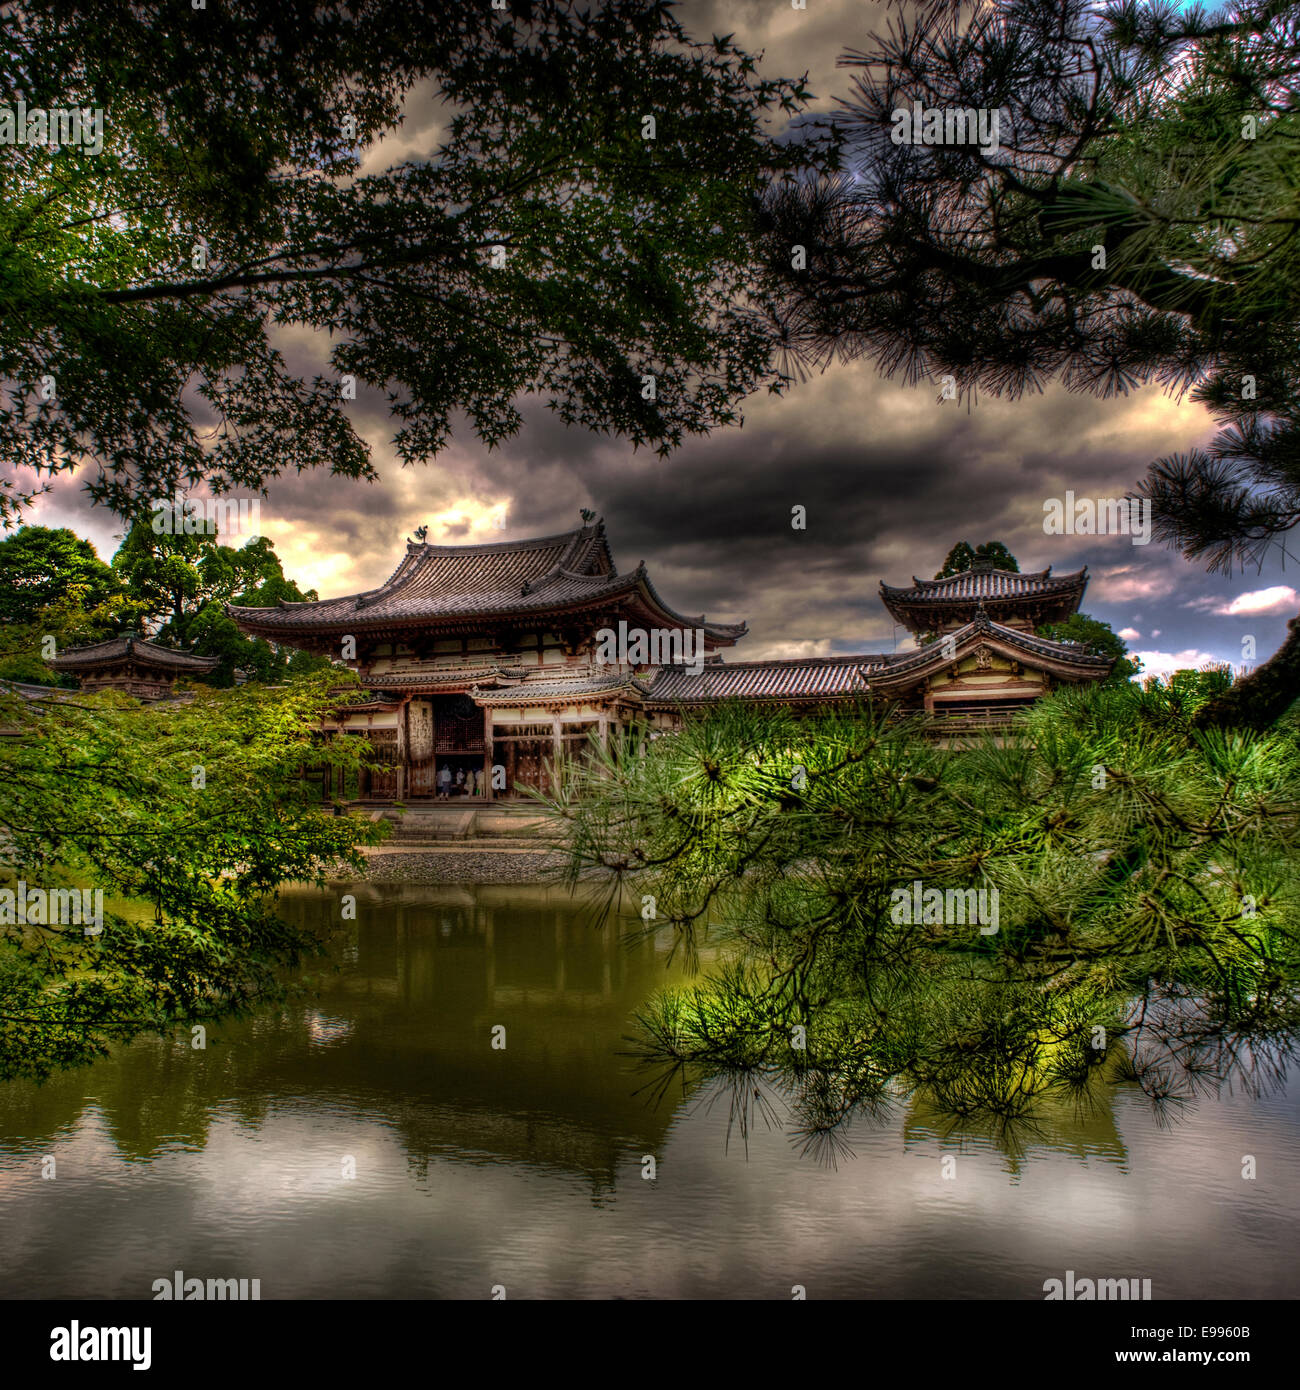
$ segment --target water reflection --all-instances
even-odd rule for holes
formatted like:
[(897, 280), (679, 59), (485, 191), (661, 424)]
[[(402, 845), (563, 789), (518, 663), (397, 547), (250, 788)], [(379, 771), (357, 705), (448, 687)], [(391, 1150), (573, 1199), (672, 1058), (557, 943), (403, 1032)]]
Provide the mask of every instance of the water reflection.
[[(851, 1130), (854, 1157), (833, 1171), (807, 1161), (777, 1123), (726, 1147), (729, 1099), (723, 1087), (651, 1101), (627, 1048), (633, 1013), (670, 979), (667, 938), (643, 937), (629, 944), (555, 889), (355, 886), (357, 921), (340, 921), (340, 894), (292, 893), (284, 911), (332, 938), (331, 961), (308, 972), (310, 995), (210, 1034), (206, 1050), (192, 1050), (188, 1035), (124, 1047), (103, 1063), (48, 1083), (0, 1085), (0, 1292), (8, 1296), (148, 1297), (152, 1281), (182, 1268), (187, 1275), (261, 1278), (264, 1297), (485, 1297), (495, 1281), (517, 1296), (788, 1296), (792, 1281), (823, 1297), (1039, 1297), (1043, 1279), (1068, 1268), (1132, 1266), (1156, 1281), (1156, 1296), (1280, 1295), (1291, 1289), (1298, 1120), (1288, 1094), (1255, 1106), (1208, 1100), (1175, 1133), (1154, 1126), (1137, 1090), (1100, 1078), (1088, 1105), (1046, 1112), (1021, 1154), (912, 1101)], [(1241, 1181), (1242, 1153), (1258, 1156), (1259, 1181)], [(958, 1180), (942, 1177), (942, 1155), (958, 1155)], [(45, 1156), (56, 1159), (56, 1179), (40, 1177)], [(657, 1159), (655, 1180), (643, 1178), (645, 1155)]]
[[(631, 1068), (619, 1055), (633, 1009), (666, 979), (667, 942), (625, 941), (615, 925), (597, 926), (591, 913), (557, 890), (384, 887), (362, 884), (347, 890), (357, 898), (357, 920), (340, 924), (339, 895), (286, 894), (284, 914), (332, 939), (333, 969), (308, 971), (313, 998), (210, 1033), (205, 1050), (194, 1050), (186, 1033), (172, 1044), (140, 1042), (93, 1070), (60, 1077), (42, 1089), (19, 1084), (0, 1088), (0, 1153), (29, 1153), (79, 1125), (89, 1107), (99, 1112), (117, 1153), (130, 1160), (148, 1160), (172, 1145), (202, 1147), (214, 1116), (233, 1107), (243, 1125), (257, 1129), (273, 1106), (301, 1101), (364, 1111), (398, 1131), (418, 1170), (434, 1153), (553, 1166), (584, 1175), (597, 1193), (611, 1186), (621, 1154), (646, 1152), (662, 1141), (673, 1105), (647, 1105)], [(491, 1046), (495, 1027), (505, 1028), (504, 1047)]]

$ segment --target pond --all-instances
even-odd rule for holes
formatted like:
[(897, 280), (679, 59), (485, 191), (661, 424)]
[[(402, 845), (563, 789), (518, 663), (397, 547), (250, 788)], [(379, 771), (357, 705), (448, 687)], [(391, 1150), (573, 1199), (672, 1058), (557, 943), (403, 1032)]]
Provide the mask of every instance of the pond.
[[(834, 1167), (804, 1154), (781, 1128), (729, 1129), (730, 1096), (717, 1087), (654, 1099), (625, 1049), (637, 1005), (680, 975), (664, 934), (627, 945), (616, 926), (596, 926), (589, 906), (542, 887), (356, 886), (357, 920), (339, 927), (339, 894), (303, 889), (285, 894), (284, 913), (333, 931), (330, 966), (308, 965), (312, 995), (209, 1032), (201, 1051), (184, 1038), (142, 1041), (44, 1086), (0, 1085), (0, 1296), (151, 1299), (158, 1280), (255, 1279), (260, 1298), (492, 1298), (766, 1298), (788, 1299), (797, 1285), (811, 1298), (1042, 1298), (1046, 1279), (1149, 1278), (1154, 1298), (1295, 1298), (1298, 1294), (1300, 1109), (1294, 1084), (1262, 1100), (1224, 1093), (1160, 1116), (1134, 1087), (1114, 1087), (1088, 1115), (1061, 1110), (1018, 1152), (989, 1138), (949, 1134), (915, 1103), (853, 1129)], [(1243, 1156), (1254, 1156), (1256, 1177), (1243, 1178)]]

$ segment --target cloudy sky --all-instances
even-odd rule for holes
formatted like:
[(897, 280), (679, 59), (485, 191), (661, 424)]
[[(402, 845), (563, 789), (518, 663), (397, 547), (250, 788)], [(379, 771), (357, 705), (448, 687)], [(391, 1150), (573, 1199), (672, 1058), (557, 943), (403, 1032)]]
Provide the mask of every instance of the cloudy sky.
[[(381, 400), (355, 401), (357, 428), (371, 445), (383, 480), (373, 486), (311, 474), (273, 484), (260, 518), (292, 578), (328, 597), (373, 587), (393, 570), (414, 527), (426, 523), (434, 543), (503, 540), (567, 530), (589, 506), (604, 517), (620, 570), (645, 560), (660, 594), (678, 610), (751, 625), (733, 659), (895, 650), (906, 641), (878, 600), (878, 584), (932, 576), (955, 541), (1002, 540), (1026, 569), (1089, 569), (1084, 610), (1113, 624), (1153, 673), (1214, 661), (1250, 661), (1249, 638), (1263, 660), (1279, 643), (1299, 603), (1297, 570), (1277, 551), (1263, 569), (1228, 578), (1213, 575), (1155, 544), (1136, 546), (1127, 538), (1044, 534), (1044, 503), (1063, 496), (1119, 497), (1142, 476), (1150, 459), (1206, 443), (1214, 431), (1205, 411), (1150, 388), (1116, 401), (1100, 401), (1055, 389), (1021, 401), (940, 402), (934, 386), (908, 387), (884, 381), (865, 363), (834, 366), (779, 398), (764, 396), (749, 401), (743, 426), (686, 444), (669, 460), (558, 423), (546, 409), (527, 404), (522, 433), (490, 455), (465, 427), (445, 453), (412, 470), (395, 464)], [(695, 35), (731, 32), (775, 75), (808, 72), (819, 106), (848, 91), (848, 75), (834, 65), (842, 49), (867, 46), (870, 30), (885, 24), (885, 9), (857, 0), (809, 0), (802, 11), (786, 0), (685, 0), (678, 11)], [(75, 481), (63, 481), (28, 514), (33, 523), (70, 526), (110, 555), (120, 524), (86, 502)], [(408, 105), (406, 124), (370, 161), (417, 157), (437, 143), (438, 111), (419, 98)], [(297, 366), (322, 347), (305, 336), (284, 345)], [(794, 506), (807, 508), (806, 530), (791, 529)]]

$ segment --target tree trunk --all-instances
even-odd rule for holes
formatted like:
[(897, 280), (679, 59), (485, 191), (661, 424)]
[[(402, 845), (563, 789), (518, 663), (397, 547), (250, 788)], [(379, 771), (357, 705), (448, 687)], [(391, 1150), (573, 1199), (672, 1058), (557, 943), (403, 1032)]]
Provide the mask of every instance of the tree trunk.
[(1300, 616), (1290, 620), (1286, 640), (1271, 658), (1202, 707), (1193, 721), (1197, 727), (1249, 728), (1263, 731), (1273, 727), (1300, 695)]

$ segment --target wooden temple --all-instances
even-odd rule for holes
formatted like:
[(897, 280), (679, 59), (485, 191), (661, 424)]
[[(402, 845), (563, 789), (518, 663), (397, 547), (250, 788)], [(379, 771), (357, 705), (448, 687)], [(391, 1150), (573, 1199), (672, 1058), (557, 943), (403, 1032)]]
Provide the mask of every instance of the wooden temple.
[(783, 705), (805, 711), (868, 698), (887, 703), (901, 713), (925, 712), (932, 733), (940, 738), (1009, 724), (1012, 713), (1061, 685), (1102, 680), (1110, 672), (1114, 660), (1083, 646), (1036, 636), (1036, 626), (1062, 620), (1077, 609), (1087, 584), (1086, 569), (1054, 577), (1049, 570), (1026, 574), (996, 569), (978, 560), (973, 570), (941, 580), (914, 580), (909, 588), (895, 588), (882, 583), (880, 593), (886, 609), (916, 639), (916, 648), (884, 654), (710, 665), (697, 676), (677, 667), (660, 670), (646, 704), (652, 712), (680, 717), (680, 710), (728, 699)]
[(368, 737), (382, 762), (358, 793), (364, 798), (494, 797), (522, 787), (545, 788), (559, 755), (586, 747), (593, 732), (606, 745), (613, 734), (642, 721), (650, 668), (641, 662), (608, 660), (596, 635), (604, 629), (688, 636), (709, 656), (745, 636), (746, 624), (715, 624), (671, 610), (655, 590), (643, 564), (623, 575), (615, 566), (602, 522), (560, 535), (477, 546), (441, 546), (412, 542), (391, 577), (376, 590), (339, 599), (227, 610), (243, 632), (330, 656), (356, 669), (371, 698), (339, 711), (334, 730)]
[(886, 610), (918, 640), (918, 649), (886, 657), (870, 676), (871, 690), (879, 697), (901, 700), (906, 706), (925, 710), (939, 732), (973, 720), (1002, 719), (1061, 685), (1099, 681), (1109, 674), (1115, 661), (1082, 645), (1036, 636), (1037, 626), (1062, 621), (1079, 608), (1087, 583), (1087, 569), (1054, 576), (1049, 569), (1024, 573), (998, 569), (985, 559), (977, 558), (971, 570), (939, 580), (914, 580), (909, 588), (893, 588), (881, 582), (880, 594)]
[[(1100, 680), (1113, 662), (1080, 646), (1036, 637), (1033, 628), (1075, 612), (1086, 588), (1086, 572), (1016, 574), (982, 565), (964, 574), (880, 591), (886, 608), (920, 643), (915, 649), (887, 654), (727, 663), (720, 654), (747, 634), (746, 623), (719, 623), (680, 614), (659, 597), (643, 564), (622, 576), (615, 566), (602, 521), (560, 535), (487, 545), (439, 546), (412, 541), (390, 579), (374, 590), (337, 599), (227, 610), (244, 633), (326, 655), (356, 670), (367, 692), (365, 702), (340, 708), (324, 733), (366, 737), (380, 760), (355, 792), (362, 799), (492, 798), (548, 786), (559, 761), (625, 730), (649, 737), (678, 728), (691, 711), (729, 700), (776, 704), (807, 712), (870, 698), (903, 710), (925, 711), (945, 733), (998, 721), (1062, 683)], [(611, 657), (610, 632), (649, 634), (651, 641)], [(665, 659), (670, 637), (682, 640), (694, 659)]]
[(158, 645), (133, 632), (127, 632), (104, 642), (69, 648), (48, 659), (47, 664), (56, 671), (76, 678), (82, 691), (90, 692), (116, 691), (147, 702), (163, 700), (172, 695), (177, 678), (203, 678), (219, 664), (219, 658), (197, 656), (187, 652)]

